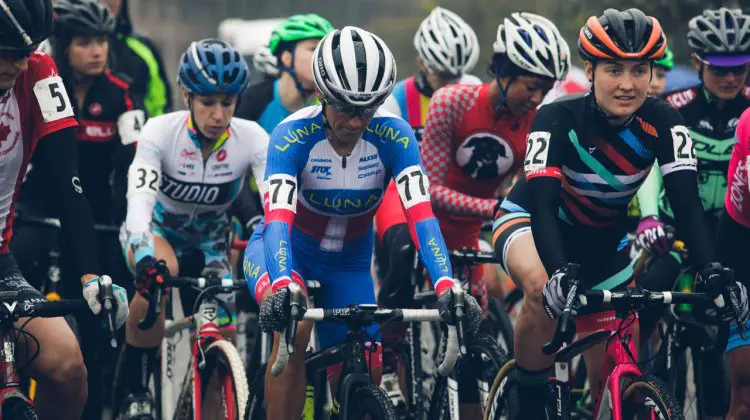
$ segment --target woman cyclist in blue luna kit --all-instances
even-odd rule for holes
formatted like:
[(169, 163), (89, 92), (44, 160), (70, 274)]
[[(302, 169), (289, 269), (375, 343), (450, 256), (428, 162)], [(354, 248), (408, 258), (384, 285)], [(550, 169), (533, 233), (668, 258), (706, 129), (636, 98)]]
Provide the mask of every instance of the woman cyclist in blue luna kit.
[[(212, 272), (224, 277), (232, 275), (227, 253), (230, 223), (227, 211), (231, 208), (243, 221), (250, 217), (237, 199), (250, 169), (256, 177), (261, 177), (265, 169), (268, 135), (256, 122), (233, 118), (239, 96), (248, 84), (250, 73), (246, 62), (236, 50), (222, 41), (210, 39), (192, 43), (180, 60), (178, 79), (188, 111), (178, 111), (150, 119), (143, 128), (139, 136), (137, 151), (128, 173), (128, 200), (127, 217), (121, 231), (122, 244), (129, 265), (136, 275), (137, 293), (130, 305), (134, 313), (127, 324), (125, 364), (128, 374), (127, 384), (130, 395), (124, 405), (125, 418), (148, 418), (151, 412), (150, 398), (147, 393), (148, 381), (164, 331), (164, 316), (160, 316), (155, 325), (147, 330), (138, 329), (137, 324), (145, 316), (151, 297), (149, 292), (158, 275), (197, 275)], [(188, 273), (187, 265), (195, 266), (195, 252), (203, 257), (203, 273)], [(192, 297), (182, 294), (184, 307), (191, 307)], [(226, 326), (226, 315), (219, 314), (222, 326)]]

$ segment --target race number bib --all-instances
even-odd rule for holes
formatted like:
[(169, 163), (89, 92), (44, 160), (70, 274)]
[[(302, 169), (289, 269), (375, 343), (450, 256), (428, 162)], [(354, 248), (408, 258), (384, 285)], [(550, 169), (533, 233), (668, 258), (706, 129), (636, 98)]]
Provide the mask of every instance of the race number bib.
[(121, 139), (122, 145), (127, 145), (135, 143), (138, 139), (141, 129), (145, 123), (145, 113), (141, 110), (132, 110), (122, 114), (118, 120), (118, 133)]
[(286, 174), (273, 174), (265, 182), (268, 195), (269, 205), (269, 211), (280, 209), (288, 210), (296, 213), (297, 195), (297, 181), (296, 177)]
[(128, 173), (128, 196), (133, 193), (139, 193), (144, 192), (155, 195), (159, 189), (160, 181), (160, 169), (152, 165), (137, 163), (133, 163), (130, 167)]
[(429, 190), (429, 182), (427, 177), (421, 167), (416, 165), (412, 165), (401, 171), (395, 178), (397, 188), (401, 199), (406, 209), (421, 203), (430, 201)]
[(697, 161), (691, 136), (689, 130), (684, 125), (678, 125), (671, 128), (671, 132), (673, 143), (675, 163), (697, 167)]
[(74, 114), (72, 106), (61, 77), (59, 76), (51, 76), (39, 81), (34, 85), (33, 90), (40, 108), (41, 114), (44, 122), (53, 122), (64, 118), (73, 116)]
[(527, 138), (527, 145), (524, 163), (524, 168), (526, 172), (532, 172), (544, 169), (547, 165), (548, 154), (549, 150), (549, 144), (551, 133), (537, 131), (529, 134)]

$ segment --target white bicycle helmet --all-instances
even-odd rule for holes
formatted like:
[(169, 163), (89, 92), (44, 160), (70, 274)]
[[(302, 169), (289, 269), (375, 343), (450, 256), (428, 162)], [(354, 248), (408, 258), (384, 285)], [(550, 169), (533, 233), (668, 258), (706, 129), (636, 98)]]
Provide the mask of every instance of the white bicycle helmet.
[(414, 37), (414, 45), (420, 57), (429, 68), (438, 72), (445, 72), (456, 75), (471, 71), (478, 61), (480, 50), (477, 36), (472, 28), (456, 14), (444, 8), (436, 7), (421, 23)]
[(313, 53), (312, 68), (315, 84), (325, 101), (359, 107), (368, 107), (382, 104), (393, 89), (396, 78), (396, 64), (392, 54), (384, 42), (374, 34), (353, 26), (347, 26), (342, 29), (327, 34), (320, 42)]
[(705, 10), (702, 14), (691, 19), (689, 23), (688, 42), (697, 55), (713, 65), (724, 66), (737, 66), (750, 62), (750, 15), (745, 14), (739, 9), (730, 9), (723, 7), (717, 10)]
[(268, 46), (263, 46), (256, 51), (253, 55), (253, 65), (256, 70), (268, 76), (278, 76), (279, 72), (277, 59), (271, 52)]
[(518, 12), (511, 14), (511, 18), (505, 18), (503, 23), (498, 26), (497, 37), (493, 47), (493, 52), (504, 54), (516, 65), (522, 69), (534, 74), (562, 81), (566, 76), (571, 66), (569, 46), (553, 23), (544, 17), (532, 13)]

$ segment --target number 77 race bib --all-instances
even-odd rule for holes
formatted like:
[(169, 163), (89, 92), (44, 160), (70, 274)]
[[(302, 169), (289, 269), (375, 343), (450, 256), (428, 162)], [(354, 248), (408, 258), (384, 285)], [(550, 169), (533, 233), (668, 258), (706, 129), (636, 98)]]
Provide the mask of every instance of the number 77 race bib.
[(48, 123), (64, 118), (73, 116), (74, 112), (61, 77), (56, 75), (37, 81), (33, 88), (33, 90), (40, 108), (43, 120)]

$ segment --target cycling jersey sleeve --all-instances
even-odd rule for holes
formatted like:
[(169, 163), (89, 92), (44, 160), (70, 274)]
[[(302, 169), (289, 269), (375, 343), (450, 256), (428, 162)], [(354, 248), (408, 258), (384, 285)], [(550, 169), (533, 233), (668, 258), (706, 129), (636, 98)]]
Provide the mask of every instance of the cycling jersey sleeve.
[(702, 204), (699, 195), (697, 179), (697, 162), (691, 136), (679, 112), (663, 101), (659, 101), (654, 112), (659, 114), (658, 120), (662, 122), (658, 131), (659, 146), (657, 150), (657, 159), (659, 163), (666, 195), (672, 206), (675, 217), (675, 223), (678, 230), (683, 233), (688, 249), (697, 267), (702, 267), (714, 260), (713, 238), (704, 217)]
[[(297, 143), (289, 143), (284, 138), (291, 126), (299, 123), (295, 120), (283, 122), (276, 127), (270, 137), (268, 160), (263, 184), (264, 194), (265, 225), (263, 232), (265, 260), (273, 292), (287, 286), (293, 280), (292, 271), (292, 262), (291, 231), (297, 207), (297, 197), (299, 185), (298, 174), (303, 160), (301, 156), (303, 144)], [(300, 284), (304, 290), (304, 284)]]
[(430, 196), (430, 183), (420, 160), (417, 142), (412, 129), (404, 120), (397, 118), (388, 118), (386, 124), (391, 125), (396, 132), (407, 133), (407, 142), (390, 142), (389, 145), (392, 149), (389, 154), (390, 167), (405, 213), (410, 228), (415, 234), (415, 246), (433, 282), (437, 295), (453, 286), (453, 276), (446, 245), (437, 221), (432, 212)]
[(569, 141), (568, 134), (562, 123), (555, 118), (554, 105), (547, 105), (539, 110), (534, 119), (530, 133), (527, 138), (527, 144), (530, 150), (524, 163), (524, 169), (531, 202), (528, 210), (531, 216), (531, 226), (535, 244), (540, 258), (549, 276), (567, 263), (564, 250), (562, 236), (558, 224), (558, 214), (560, 206), (563, 174), (562, 169), (564, 162), (566, 145)]
[(646, 179), (639, 189), (636, 195), (641, 218), (650, 217), (648, 216), (658, 217), (659, 212), (658, 207), (659, 198), (662, 187), (662, 179), (657, 164), (653, 164), (650, 172)]
[(97, 250), (95, 246), (95, 234), (93, 226), (93, 219), (90, 208), (83, 191), (77, 172), (78, 168), (77, 151), (74, 128), (66, 128), (46, 135), (40, 139), (35, 151), (37, 166), (44, 168), (49, 175), (49, 193), (52, 201), (56, 203), (60, 220), (66, 249), (72, 253), (78, 274), (98, 274)]
[(750, 174), (750, 168), (747, 163), (750, 150), (750, 110), (746, 110), (742, 115), (737, 126), (736, 133), (735, 142), (729, 164), (727, 178), (727, 189), (724, 202), (729, 216), (736, 222), (750, 229), (750, 188), (748, 184), (748, 177)]
[(126, 230), (129, 236), (127, 245), (132, 246), (136, 262), (145, 256), (154, 256), (154, 251), (153, 237), (150, 228), (153, 210), (156, 202), (161, 174), (161, 161), (163, 153), (161, 143), (166, 137), (161, 133), (160, 118), (155, 118), (148, 121), (141, 131), (134, 158), (128, 169), (127, 210), (125, 225)]
[(455, 155), (453, 148), (453, 138), (456, 126), (463, 116), (469, 102), (473, 100), (468, 94), (467, 90), (476, 90), (471, 86), (454, 85), (438, 90), (431, 99), (426, 118), (425, 128), (422, 139), (421, 155), (431, 183), (430, 192), (434, 203), (437, 208), (457, 214), (491, 218), (497, 200), (479, 198), (468, 195), (446, 186), (448, 166)]

